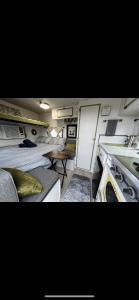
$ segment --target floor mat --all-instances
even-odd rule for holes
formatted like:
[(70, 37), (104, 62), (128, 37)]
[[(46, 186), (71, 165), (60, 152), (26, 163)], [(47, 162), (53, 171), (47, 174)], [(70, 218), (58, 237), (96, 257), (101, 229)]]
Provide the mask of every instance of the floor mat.
[(92, 198), (92, 196), (91, 179), (87, 177), (79, 175), (74, 174), (71, 179), (70, 183), (64, 196), (62, 201), (67, 202), (90, 202)]

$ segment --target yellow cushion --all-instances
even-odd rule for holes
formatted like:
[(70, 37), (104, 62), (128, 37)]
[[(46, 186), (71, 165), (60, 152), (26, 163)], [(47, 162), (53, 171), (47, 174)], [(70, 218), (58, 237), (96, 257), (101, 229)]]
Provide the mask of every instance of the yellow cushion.
[(4, 168), (4, 170), (8, 172), (12, 175), (19, 197), (24, 197), (32, 195), (41, 193), (43, 189), (43, 188), (39, 181), (31, 175), (27, 173), (16, 169), (10, 168)]
[(75, 152), (76, 148), (76, 144), (68, 144), (65, 146), (65, 150), (73, 152)]

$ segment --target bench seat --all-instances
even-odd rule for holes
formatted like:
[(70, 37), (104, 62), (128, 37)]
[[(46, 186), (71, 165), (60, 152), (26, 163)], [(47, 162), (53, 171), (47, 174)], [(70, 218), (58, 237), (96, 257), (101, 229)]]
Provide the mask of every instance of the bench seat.
[(39, 202), (43, 201), (59, 179), (59, 175), (55, 172), (46, 168), (42, 167), (37, 167), (37, 168), (32, 170), (28, 172), (30, 174), (34, 177), (42, 184), (43, 188), (43, 189), (42, 193), (35, 195), (30, 196), (20, 199), (20, 202)]

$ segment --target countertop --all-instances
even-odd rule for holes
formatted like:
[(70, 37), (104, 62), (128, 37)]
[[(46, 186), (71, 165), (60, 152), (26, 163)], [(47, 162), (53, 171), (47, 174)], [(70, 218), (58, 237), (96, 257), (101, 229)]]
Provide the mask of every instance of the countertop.
[(105, 151), (107, 154), (114, 155), (119, 156), (117, 155), (129, 157), (139, 158), (139, 150), (137, 149), (132, 148), (128, 148), (126, 145), (122, 144), (111, 144), (103, 143), (99, 145), (101, 146), (99, 147), (102, 147)]

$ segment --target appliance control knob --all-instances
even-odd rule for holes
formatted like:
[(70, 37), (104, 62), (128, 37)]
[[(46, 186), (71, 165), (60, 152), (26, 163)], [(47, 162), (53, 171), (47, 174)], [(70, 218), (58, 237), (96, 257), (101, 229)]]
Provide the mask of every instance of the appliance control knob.
[(139, 171), (139, 167), (138, 165), (135, 169), (138, 173)]
[(110, 167), (110, 171), (111, 170), (116, 172), (117, 170), (117, 166), (114, 165)]
[(138, 173), (139, 171), (139, 163), (133, 162), (134, 167), (135, 165), (135, 169)]
[(123, 174), (119, 173), (118, 173), (116, 174), (115, 175), (115, 179), (119, 180), (119, 181), (123, 182), (124, 179)]
[(123, 193), (124, 193), (130, 196), (131, 199), (135, 199), (136, 197), (136, 193), (134, 189), (134, 187), (133, 189), (130, 185), (129, 187), (123, 189)]

